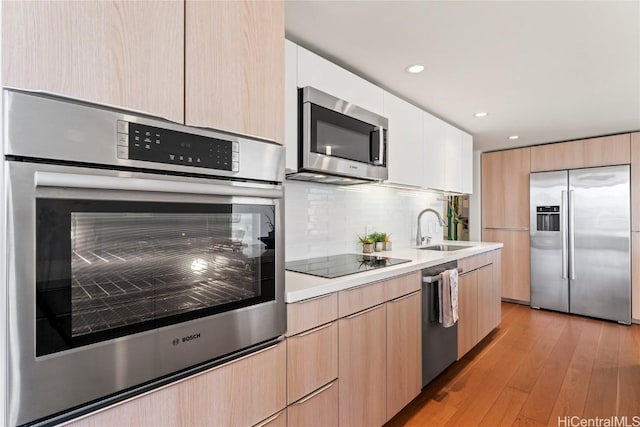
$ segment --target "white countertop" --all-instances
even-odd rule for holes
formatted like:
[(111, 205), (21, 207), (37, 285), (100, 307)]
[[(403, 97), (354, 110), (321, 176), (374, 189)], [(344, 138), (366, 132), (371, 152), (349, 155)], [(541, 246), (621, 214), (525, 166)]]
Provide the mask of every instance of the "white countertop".
[(287, 271), (285, 273), (285, 302), (291, 303), (354, 287), (367, 283), (386, 279), (425, 268), (498, 249), (503, 247), (503, 243), (456, 241), (446, 241), (441, 243), (434, 243), (430, 245), (443, 244), (462, 246), (469, 246), (468, 248), (450, 252), (414, 249), (401, 249), (389, 251), (376, 252), (370, 255), (377, 255), (396, 258), (411, 259), (411, 262), (349, 275), (331, 279)]

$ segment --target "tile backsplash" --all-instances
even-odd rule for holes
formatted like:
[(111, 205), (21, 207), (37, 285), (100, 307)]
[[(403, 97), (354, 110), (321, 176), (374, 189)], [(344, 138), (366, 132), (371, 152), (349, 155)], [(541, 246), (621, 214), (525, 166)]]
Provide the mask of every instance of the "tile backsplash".
[[(287, 261), (350, 252), (362, 252), (356, 236), (375, 231), (390, 233), (394, 249), (408, 248), (415, 245), (418, 212), (426, 208), (433, 208), (442, 214), (443, 208), (442, 194), (425, 191), (400, 189), (371, 184), (348, 186), (339, 186), (287, 180), (285, 184), (285, 257)], [(428, 213), (422, 216), (422, 231), (424, 236), (431, 236), (435, 243), (443, 240), (442, 231), (434, 214)]]

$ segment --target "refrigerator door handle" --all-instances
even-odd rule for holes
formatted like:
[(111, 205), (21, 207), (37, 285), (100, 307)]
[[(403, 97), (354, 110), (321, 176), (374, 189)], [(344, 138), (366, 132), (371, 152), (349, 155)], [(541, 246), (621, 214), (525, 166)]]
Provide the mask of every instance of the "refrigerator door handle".
[(562, 250), (562, 278), (567, 280), (568, 260), (568, 248), (567, 215), (567, 210), (568, 206), (567, 199), (567, 191), (563, 190), (561, 198), (561, 222)]
[(568, 217), (569, 225), (569, 278), (574, 281), (576, 277), (575, 270), (575, 217), (574, 212), (575, 198), (575, 194), (574, 190), (570, 190), (569, 193), (569, 219)]

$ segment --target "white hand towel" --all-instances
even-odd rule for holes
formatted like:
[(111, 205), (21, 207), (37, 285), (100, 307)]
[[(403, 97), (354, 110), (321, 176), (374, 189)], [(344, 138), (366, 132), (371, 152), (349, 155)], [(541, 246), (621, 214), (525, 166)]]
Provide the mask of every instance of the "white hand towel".
[(450, 269), (449, 272), (451, 299), (452, 312), (453, 322), (457, 322), (458, 318), (458, 273), (457, 269)]
[(440, 281), (439, 279), (437, 283), (438, 295), (438, 309), (439, 323), (442, 324), (443, 322), (443, 283), (442, 276), (445, 274), (441, 274), (441, 276)]
[(452, 327), (455, 323), (453, 317), (451, 301), (450, 274), (446, 270), (442, 275), (442, 286), (443, 290), (442, 305), (443, 327)]

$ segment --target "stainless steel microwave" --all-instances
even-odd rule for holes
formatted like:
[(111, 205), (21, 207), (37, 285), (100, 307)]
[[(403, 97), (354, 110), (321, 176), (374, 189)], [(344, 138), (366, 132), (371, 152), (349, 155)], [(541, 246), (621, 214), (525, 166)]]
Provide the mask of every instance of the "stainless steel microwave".
[(298, 172), (288, 178), (337, 184), (351, 184), (374, 181), (387, 180), (388, 146), (387, 135), (388, 119), (311, 87), (299, 88), (299, 129)]

